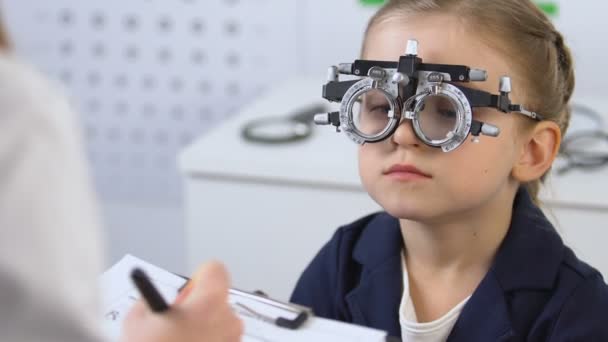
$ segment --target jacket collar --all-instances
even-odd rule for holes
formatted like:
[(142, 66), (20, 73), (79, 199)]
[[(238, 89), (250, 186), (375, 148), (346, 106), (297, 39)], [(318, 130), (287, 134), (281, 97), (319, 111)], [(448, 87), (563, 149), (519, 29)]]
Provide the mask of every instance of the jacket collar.
[[(505, 293), (520, 289), (546, 289), (551, 287), (555, 280), (562, 258), (564, 246), (560, 238), (539, 208), (534, 205), (527, 191), (521, 188), (515, 197), (512, 221), (508, 232), (499, 249), (492, 266), (464, 308), (449, 340), (501, 340), (512, 335), (507, 302)], [(398, 311), (403, 289), (402, 279), (401, 256), (403, 245), (399, 221), (383, 212), (371, 220), (362, 232), (353, 252), (353, 259), (363, 266), (359, 283), (346, 297), (354, 322), (388, 331), (390, 335), (400, 336), (400, 326), (398, 316)], [(466, 332), (467, 336), (459, 336), (459, 332)], [(471, 334), (479, 334), (479, 339), (475, 339)]]
[(353, 322), (359, 324), (368, 326), (387, 331), (391, 336), (400, 336), (400, 328), (398, 312), (403, 289), (401, 262), (401, 252), (403, 248), (403, 241), (400, 228), (399, 221), (385, 213), (376, 216), (363, 230), (353, 252), (353, 258), (363, 266), (360, 279), (356, 287), (346, 296), (346, 300), (353, 317)]
[(397, 256), (400, 257), (403, 249), (403, 242), (399, 220), (385, 213), (381, 213), (373, 218), (362, 231), (353, 251), (353, 258), (361, 264), (371, 269)]

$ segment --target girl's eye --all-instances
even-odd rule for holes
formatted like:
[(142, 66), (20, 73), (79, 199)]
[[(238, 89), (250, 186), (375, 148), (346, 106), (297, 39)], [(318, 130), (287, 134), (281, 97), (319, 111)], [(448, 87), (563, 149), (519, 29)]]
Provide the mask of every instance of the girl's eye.
[(456, 112), (450, 109), (446, 109), (438, 109), (437, 112), (439, 115), (448, 118), (452, 118), (456, 117)]
[(370, 112), (374, 113), (387, 114), (390, 110), (390, 106), (376, 106), (371, 108)]

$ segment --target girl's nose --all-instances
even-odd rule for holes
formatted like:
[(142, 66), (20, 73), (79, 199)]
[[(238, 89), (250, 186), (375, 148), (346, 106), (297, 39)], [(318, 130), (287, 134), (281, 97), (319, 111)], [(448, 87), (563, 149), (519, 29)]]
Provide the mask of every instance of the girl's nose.
[(403, 119), (400, 123), (392, 137), (392, 141), (397, 145), (411, 147), (420, 147), (422, 143), (418, 138), (414, 132), (412, 124), (412, 120), (407, 119)]

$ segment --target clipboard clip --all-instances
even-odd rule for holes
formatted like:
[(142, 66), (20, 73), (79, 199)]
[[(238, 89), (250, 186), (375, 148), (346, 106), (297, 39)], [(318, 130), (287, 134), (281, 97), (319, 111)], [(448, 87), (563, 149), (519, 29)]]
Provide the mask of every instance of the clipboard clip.
[[(312, 314), (311, 310), (305, 307), (272, 299), (265, 295), (257, 291), (252, 293), (232, 288), (229, 290), (230, 300), (233, 306), (240, 309), (240, 313), (261, 321), (281, 327), (293, 330), (300, 328)], [(254, 304), (257, 307), (253, 308)]]

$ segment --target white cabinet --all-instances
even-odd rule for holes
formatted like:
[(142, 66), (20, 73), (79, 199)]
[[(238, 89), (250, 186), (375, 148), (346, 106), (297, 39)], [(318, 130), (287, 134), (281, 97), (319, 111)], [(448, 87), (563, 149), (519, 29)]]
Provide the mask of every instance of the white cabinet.
[[(186, 149), (180, 156), (180, 166), (185, 186), (186, 231), (188, 266), (191, 270), (202, 261), (214, 258), (226, 263), (233, 277), (233, 286), (247, 290), (261, 289), (279, 299), (287, 299), (301, 272), (318, 250), (331, 236), (338, 226), (380, 209), (361, 188), (357, 168), (356, 145), (342, 135), (337, 135), (330, 127), (316, 127), (312, 136), (303, 142), (280, 145), (259, 145), (244, 141), (240, 136), (242, 126), (251, 119), (288, 113), (312, 103), (326, 103), (321, 97), (322, 79), (306, 79), (287, 83), (245, 108), (242, 112)], [(543, 196), (560, 222), (560, 230), (578, 253), (608, 275), (608, 255), (604, 246), (608, 239), (608, 205), (604, 193), (608, 186), (608, 169), (588, 175), (576, 171), (564, 178), (553, 178), (555, 192)]]

